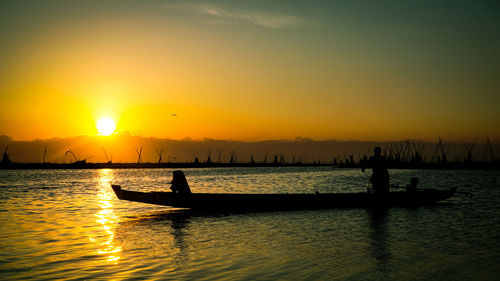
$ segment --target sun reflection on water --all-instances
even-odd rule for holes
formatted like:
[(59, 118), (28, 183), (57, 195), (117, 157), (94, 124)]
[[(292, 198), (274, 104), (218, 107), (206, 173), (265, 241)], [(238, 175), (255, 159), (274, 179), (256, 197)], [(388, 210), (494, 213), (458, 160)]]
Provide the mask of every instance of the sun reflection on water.
[(110, 184), (113, 179), (113, 171), (110, 169), (102, 169), (98, 171), (99, 180), (98, 178), (98, 191), (97, 195), (99, 199), (99, 204), (100, 210), (95, 215), (97, 218), (96, 222), (101, 224), (101, 233), (95, 237), (90, 237), (91, 242), (96, 244), (99, 248), (96, 254), (104, 256), (108, 262), (112, 262), (116, 264), (120, 258), (120, 254), (122, 250), (121, 246), (115, 245), (115, 240), (114, 225), (118, 219), (114, 212), (112, 201), (114, 195), (110, 187)]

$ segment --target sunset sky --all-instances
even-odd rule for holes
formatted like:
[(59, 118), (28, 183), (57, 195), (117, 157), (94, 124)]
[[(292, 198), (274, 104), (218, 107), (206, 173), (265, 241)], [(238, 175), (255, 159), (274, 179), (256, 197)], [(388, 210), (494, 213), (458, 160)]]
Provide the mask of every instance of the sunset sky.
[(0, 1), (0, 133), (16, 140), (27, 140), (97, 134), (96, 123), (100, 118), (109, 117), (117, 122), (117, 131), (126, 131), (138, 136), (179, 139), (187, 137), (194, 139), (208, 138), (252, 141), (304, 137), (321, 140), (389, 140), (408, 139), (434, 140), (440, 137), (450, 140), (465, 141), (488, 136), (494, 140), (500, 139), (500, 1), (414, 1), (389, 1)]

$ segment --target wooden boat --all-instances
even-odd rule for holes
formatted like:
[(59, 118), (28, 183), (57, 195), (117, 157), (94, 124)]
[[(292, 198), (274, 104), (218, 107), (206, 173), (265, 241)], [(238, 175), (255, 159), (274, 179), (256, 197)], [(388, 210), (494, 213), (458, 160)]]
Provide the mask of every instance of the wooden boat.
[(456, 188), (452, 188), (449, 190), (421, 189), (413, 192), (401, 191), (384, 194), (378, 194), (362, 192), (356, 193), (326, 193), (304, 194), (248, 194), (226, 193), (194, 193), (187, 195), (181, 195), (170, 192), (146, 192), (130, 191), (122, 189), (120, 185), (111, 185), (118, 199), (124, 200), (182, 208), (189, 208), (194, 210), (207, 211), (242, 211), (275, 210), (318, 209), (364, 207), (397, 206), (409, 207), (414, 206), (426, 205), (450, 198), (454, 195)]

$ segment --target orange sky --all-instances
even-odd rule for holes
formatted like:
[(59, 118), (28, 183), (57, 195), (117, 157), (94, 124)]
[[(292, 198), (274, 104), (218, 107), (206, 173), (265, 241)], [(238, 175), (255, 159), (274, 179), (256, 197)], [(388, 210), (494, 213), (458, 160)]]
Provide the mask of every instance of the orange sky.
[[(3, 39), (0, 48), (0, 133), (20, 140), (97, 134), (95, 123), (100, 117), (109, 116), (118, 122), (117, 130), (148, 137), (179, 139), (183, 137), (245, 140), (292, 139), (299, 136), (317, 139), (397, 140), (408, 139), (435, 140), (438, 136), (457, 141), (489, 136), (493, 139), (500, 137), (500, 87), (498, 81), (500, 66), (498, 20), (494, 20), (495, 9), (466, 4), (449, 7), (434, 6), (432, 11), (425, 9), (432, 3), (401, 4), (394, 0), (391, 11), (382, 7), (352, 7), (342, 4), (318, 1), (317, 5), (290, 4), (285, 7), (263, 1), (244, 2), (234, 1), (197, 2), (157, 1), (110, 1), (102, 5), (97, 2), (34, 1), (30, 5), (6, 1), (0, 11), (0, 35)], [(467, 25), (462, 20), (472, 18), (475, 22)]]

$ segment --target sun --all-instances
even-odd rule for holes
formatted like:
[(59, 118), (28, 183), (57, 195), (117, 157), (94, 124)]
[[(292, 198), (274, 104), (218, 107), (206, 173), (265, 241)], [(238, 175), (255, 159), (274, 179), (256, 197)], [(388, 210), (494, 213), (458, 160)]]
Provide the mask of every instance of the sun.
[(116, 124), (114, 120), (108, 117), (103, 117), (98, 120), (96, 125), (98, 133), (101, 135), (107, 136), (112, 134), (114, 133), (116, 128)]

